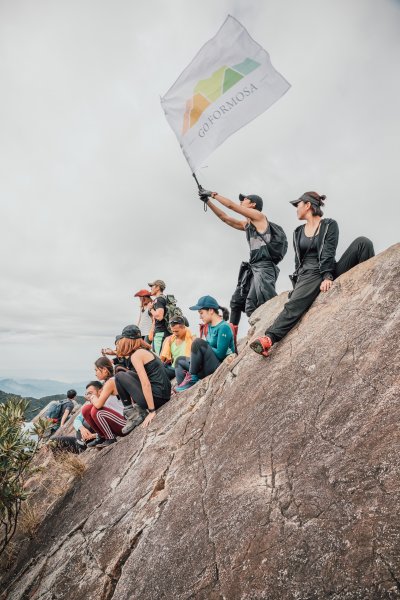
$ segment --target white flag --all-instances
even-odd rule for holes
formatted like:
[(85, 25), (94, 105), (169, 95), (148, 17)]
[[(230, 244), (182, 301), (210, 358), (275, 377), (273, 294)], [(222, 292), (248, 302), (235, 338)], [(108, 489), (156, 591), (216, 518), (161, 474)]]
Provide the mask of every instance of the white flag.
[(208, 156), (228, 137), (271, 106), (275, 102), (290, 88), (290, 84), (273, 67), (268, 54), (258, 43), (254, 41), (243, 26), (232, 16), (228, 16), (216, 36), (206, 43), (170, 89), (161, 100), (166, 117), (176, 135), (191, 169), (194, 173)]

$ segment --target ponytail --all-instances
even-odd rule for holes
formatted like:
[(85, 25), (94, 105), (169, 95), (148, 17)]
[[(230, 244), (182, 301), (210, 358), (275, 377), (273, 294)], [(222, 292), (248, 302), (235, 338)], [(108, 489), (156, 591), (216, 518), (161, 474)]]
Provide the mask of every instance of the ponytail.
[(229, 321), (229, 317), (230, 315), (229, 310), (225, 307), (220, 306), (219, 309), (220, 309), (222, 313), (222, 317), (224, 321)]

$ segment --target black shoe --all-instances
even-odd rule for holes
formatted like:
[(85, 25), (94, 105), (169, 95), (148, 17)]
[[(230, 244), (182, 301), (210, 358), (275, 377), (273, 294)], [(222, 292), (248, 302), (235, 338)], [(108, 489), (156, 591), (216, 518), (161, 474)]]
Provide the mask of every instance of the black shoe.
[(96, 445), (97, 450), (98, 449), (102, 449), (111, 445), (117, 441), (116, 438), (110, 438), (112, 439), (107, 439), (103, 441), (103, 442)]
[(132, 405), (134, 406), (124, 408), (124, 416), (126, 420), (126, 425), (122, 428), (121, 433), (124, 435), (126, 435), (132, 431), (136, 427), (143, 422), (147, 415), (147, 411), (141, 408), (138, 404)]
[(95, 447), (99, 444), (103, 443), (105, 440), (105, 439), (101, 437), (97, 437), (96, 439), (88, 443), (87, 446), (89, 448)]

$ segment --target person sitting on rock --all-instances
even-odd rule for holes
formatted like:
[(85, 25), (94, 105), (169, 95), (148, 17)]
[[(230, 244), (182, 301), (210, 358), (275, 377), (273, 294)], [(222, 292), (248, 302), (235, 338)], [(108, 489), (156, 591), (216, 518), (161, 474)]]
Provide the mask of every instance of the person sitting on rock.
[(171, 395), (171, 384), (163, 364), (158, 356), (149, 349), (149, 345), (142, 339), (141, 332), (136, 325), (128, 325), (123, 330), (116, 346), (117, 356), (129, 358), (131, 365), (129, 371), (120, 371), (116, 373), (115, 378), (118, 393), (124, 406), (124, 412), (127, 422), (122, 431), (126, 435), (142, 422), (146, 428), (156, 416), (156, 410), (168, 401)]
[(368, 238), (360, 237), (353, 241), (337, 263), (335, 258), (339, 235), (338, 223), (332, 219), (322, 219), (323, 213), (322, 208), (326, 199), (325, 195), (321, 196), (315, 192), (306, 192), (299, 199), (289, 202), (297, 208), (297, 218), (307, 222), (296, 228), (293, 239), (295, 254), (295, 271), (291, 278), (293, 285), (293, 289), (285, 306), (272, 325), (267, 328), (265, 335), (253, 341), (249, 346), (257, 353), (267, 356), (272, 345), (280, 340), (290, 331), (312, 304), (320, 292), (327, 292), (332, 288), (333, 280), (349, 270), (353, 267), (374, 256), (373, 244)]
[[(239, 194), (239, 204), (214, 192), (207, 191), (201, 188), (199, 191), (200, 199), (207, 204), (217, 217), (232, 228), (245, 232), (250, 250), (250, 257), (249, 262), (242, 262), (240, 267), (237, 286), (230, 303), (231, 312), (230, 319), (237, 333), (242, 311), (249, 317), (260, 306), (277, 295), (275, 286), (279, 271), (277, 264), (282, 260), (286, 253), (288, 245), (286, 236), (283, 228), (269, 221), (262, 211), (264, 202), (260, 196)], [(246, 220), (238, 220), (228, 215), (211, 201), (210, 197), (227, 208), (241, 215)]]
[[(176, 371), (175, 366), (177, 358), (182, 356), (188, 359), (190, 358), (192, 344), (194, 337), (189, 328), (186, 326), (184, 317), (177, 316), (172, 318), (169, 324), (172, 332), (172, 335), (166, 338), (163, 345), (160, 358), (163, 363), (170, 380), (174, 379), (176, 376)], [(181, 383), (179, 380), (177, 383)]]
[(87, 388), (85, 397), (92, 403), (82, 406), (82, 414), (84, 419), (94, 431), (98, 434), (95, 440), (87, 444), (87, 448), (96, 447), (99, 449), (106, 447), (116, 442), (116, 436), (123, 436), (122, 430), (126, 422), (123, 413), (123, 408), (122, 404), (119, 400), (114, 377), (114, 368), (112, 362), (106, 357), (100, 357), (95, 363), (95, 374), (98, 379), (105, 382), (101, 389), (90, 384)]
[(197, 310), (203, 323), (208, 325), (207, 338), (203, 339), (198, 338), (193, 341), (190, 359), (183, 357), (176, 358), (176, 368), (177, 382), (182, 381), (175, 389), (176, 392), (180, 392), (190, 388), (201, 379), (213, 373), (227, 356), (235, 352), (234, 336), (230, 324), (225, 321), (219, 311), (227, 309), (222, 309), (216, 299), (210, 296), (204, 296), (200, 298), (195, 306), (190, 307), (190, 310)]

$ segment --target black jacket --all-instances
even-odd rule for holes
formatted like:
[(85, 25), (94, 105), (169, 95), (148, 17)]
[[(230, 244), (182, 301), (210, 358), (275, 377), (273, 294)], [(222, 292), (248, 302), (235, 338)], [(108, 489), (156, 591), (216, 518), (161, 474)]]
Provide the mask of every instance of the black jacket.
[[(320, 272), (322, 276), (330, 274), (333, 278), (335, 274), (336, 263), (335, 256), (339, 238), (339, 229), (336, 221), (328, 218), (329, 219), (321, 219), (319, 234), (317, 238), (317, 247)], [(293, 236), (293, 242), (295, 253), (295, 267), (297, 272), (300, 265), (300, 261), (299, 242), (302, 228), (305, 226), (301, 225), (295, 229)]]

